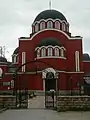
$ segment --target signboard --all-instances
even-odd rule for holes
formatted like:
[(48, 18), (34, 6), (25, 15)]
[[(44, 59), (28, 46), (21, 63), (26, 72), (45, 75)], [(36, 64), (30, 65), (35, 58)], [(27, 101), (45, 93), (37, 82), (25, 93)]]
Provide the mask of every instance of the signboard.
[(10, 86), (10, 82), (3, 82), (3, 86)]

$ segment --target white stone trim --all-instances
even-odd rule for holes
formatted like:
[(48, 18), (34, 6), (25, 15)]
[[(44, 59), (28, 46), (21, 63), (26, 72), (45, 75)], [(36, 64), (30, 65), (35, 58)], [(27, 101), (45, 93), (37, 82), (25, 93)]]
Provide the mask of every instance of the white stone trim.
[(61, 30), (55, 29), (45, 29), (40, 31), (39, 31), (32, 36), (31, 38), (27, 39), (23, 38), (25, 39), (21, 38), (18, 39), (20, 40), (26, 40), (24, 41), (29, 40), (31, 40), (37, 35), (45, 31), (49, 30), (58, 32), (64, 34), (67, 38), (67, 39), (71, 40), (75, 39), (78, 40), (76, 39), (82, 40), (82, 37), (69, 37), (66, 33)]
[(57, 19), (53, 19), (49, 18), (45, 20), (43, 19), (39, 20), (41, 21), (36, 21), (31, 25), (36, 25), (34, 24), (39, 23), (43, 21), (44, 22), (50, 21), (54, 22), (59, 21), (61, 24), (63, 22), (67, 24), (65, 25), (69, 24), (68, 25), (70, 24), (64, 20)]
[(84, 73), (84, 71), (79, 71), (81, 72), (66, 72), (69, 73)]
[(85, 62), (90, 62), (90, 61), (82, 61)]
[[(63, 47), (49, 45), (47, 46), (43, 46), (35, 48), (35, 51), (37, 51), (37, 55), (37, 58), (51, 56), (60, 57), (64, 57), (64, 50), (67, 50), (62, 46)], [(58, 49), (59, 49), (59, 55), (55, 55), (55, 48)], [(43, 49), (47, 50), (48, 52), (47, 56), (46, 54), (46, 52), (45, 50), (45, 54), (43, 54)], [(48, 50), (52, 49), (51, 54), (49, 54), (50, 51)], [(53, 51), (54, 49), (54, 53), (53, 55)], [(40, 52), (38, 52), (38, 51), (42, 51)], [(63, 52), (63, 53), (62, 54), (62, 52)], [(41, 53), (41, 54), (40, 55), (40, 53)]]
[[(75, 72), (67, 72), (65, 71), (55, 70), (59, 73), (65, 73), (69, 74), (71, 73), (78, 74), (76, 73), (83, 74), (84, 72), (85, 71)], [(36, 72), (19, 72), (16, 74), (36, 74)], [(15, 74), (13, 73), (5, 73), (5, 75), (10, 74)], [(43, 71), (37, 71), (38, 74), (42, 72)]]
[(76, 70), (77, 72), (80, 71), (80, 66), (79, 55), (79, 51), (75, 51), (75, 58)]
[(46, 57), (41, 57), (35, 58), (35, 60), (38, 59), (43, 59), (48, 58), (46, 59), (50, 58), (49, 59), (51, 58), (62, 59), (67, 59), (67, 58), (59, 56), (60, 57), (56, 56), (44, 56)]
[[(26, 52), (22, 52), (22, 65), (26, 63)], [(25, 69), (26, 65), (22, 66), (22, 72), (25, 72)]]
[(57, 46), (47, 45), (49, 46), (45, 46), (37, 47), (36, 46), (35, 51), (38, 49), (46, 48), (46, 49), (50, 47), (54, 48), (53, 49), (57, 48), (62, 49), (62, 47), (65, 51), (67, 49), (63, 46), (60, 47), (56, 45)]

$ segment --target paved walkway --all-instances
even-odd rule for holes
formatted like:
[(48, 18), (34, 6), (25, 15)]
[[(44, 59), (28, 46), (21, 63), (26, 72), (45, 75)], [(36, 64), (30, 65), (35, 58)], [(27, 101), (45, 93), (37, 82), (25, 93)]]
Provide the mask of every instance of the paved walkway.
[(45, 108), (45, 102), (44, 98), (45, 100), (44, 96), (38, 96), (34, 97), (34, 98), (29, 100), (28, 103), (28, 108)]
[[(34, 98), (29, 100), (29, 105), (28, 103), (29, 109), (25, 109), (21, 110), (22, 109), (18, 110), (8, 110), (2, 113), (0, 113), (0, 120), (90, 120), (90, 112), (57, 112), (52, 110), (44, 109), (44, 96), (38, 96)], [(35, 109), (35, 108), (38, 108), (38, 109)], [(40, 109), (39, 108), (41, 108), (43, 109)], [(32, 108), (33, 108), (34, 108), (33, 110)]]
[(90, 112), (61, 112), (59, 113), (55, 111), (51, 110), (36, 109), (29, 109), (27, 110), (8, 110), (0, 114), (0, 120), (90, 120)]

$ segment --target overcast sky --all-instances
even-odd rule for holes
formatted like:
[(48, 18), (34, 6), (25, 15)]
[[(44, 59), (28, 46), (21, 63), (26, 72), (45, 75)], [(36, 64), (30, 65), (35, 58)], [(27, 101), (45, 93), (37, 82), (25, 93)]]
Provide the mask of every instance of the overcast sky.
[[(13, 52), (13, 51), (18, 45), (18, 38), (22, 36), (28, 37), (31, 31), (31, 25), (33, 22), (33, 21), (39, 12), (40, 13), (41, 11), (49, 8), (49, 0), (0, 0), (0, 46), (6, 46), (6, 56), (8, 60), (11, 60), (11, 56)], [(90, 0), (52, 0), (52, 9), (55, 9), (63, 13), (67, 19), (70, 25), (70, 31), (72, 34), (73, 35), (82, 36), (83, 38), (83, 51), (89, 53), (90, 53), (90, 15)]]

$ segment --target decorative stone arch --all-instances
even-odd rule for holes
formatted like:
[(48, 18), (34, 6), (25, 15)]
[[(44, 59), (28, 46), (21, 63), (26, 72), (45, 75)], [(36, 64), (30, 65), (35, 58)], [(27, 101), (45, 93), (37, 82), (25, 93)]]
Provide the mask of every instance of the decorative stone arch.
[(46, 79), (46, 76), (48, 72), (52, 72), (54, 74), (54, 78), (58, 78), (55, 76), (57, 75), (57, 71), (52, 68), (47, 68), (43, 70), (42, 71), (42, 78), (45, 79)]
[[(55, 69), (51, 68), (47, 68), (43, 70), (42, 71), (43, 86), (43, 90), (46, 91), (45, 85), (46, 87), (45, 83), (46, 85), (46, 80), (49, 79), (50, 81), (50, 79), (54, 81), (55, 85), (56, 92), (57, 90), (57, 85), (58, 73)], [(47, 77), (48, 77), (48, 78), (47, 79)]]
[(35, 32), (38, 32), (39, 30), (39, 24), (37, 22), (35, 25)]
[(63, 21), (62, 24), (62, 31), (66, 31), (66, 25)]
[(60, 51), (59, 47), (56, 46), (54, 49), (54, 56), (60, 56)]
[(47, 20), (47, 28), (48, 28), (52, 29), (53, 27), (53, 21), (49, 20), (48, 22)]
[(55, 29), (60, 29), (60, 21), (56, 20), (55, 23)]
[(40, 24), (40, 30), (46, 29), (45, 28), (45, 21), (41, 21)]
[(46, 47), (44, 45), (41, 49), (41, 57), (45, 57), (46, 55)]

